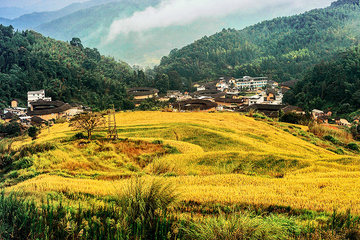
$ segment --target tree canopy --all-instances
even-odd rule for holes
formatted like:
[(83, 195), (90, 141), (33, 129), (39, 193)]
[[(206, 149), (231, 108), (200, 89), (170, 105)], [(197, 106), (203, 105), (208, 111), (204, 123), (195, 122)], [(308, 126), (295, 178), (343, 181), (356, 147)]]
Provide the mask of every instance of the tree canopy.
[(87, 131), (89, 141), (91, 139), (92, 133), (93, 130), (98, 127), (104, 126), (106, 122), (105, 119), (100, 113), (96, 112), (91, 113), (87, 112), (83, 112), (85, 113), (78, 114), (73, 117), (70, 121), (70, 122), (69, 126), (75, 129), (82, 129)]
[(306, 74), (302, 81), (298, 82), (293, 89), (286, 93), (284, 97), (284, 101), (301, 107), (307, 110), (311, 110), (315, 108), (325, 110), (329, 108), (334, 112), (340, 113), (350, 113), (360, 108), (360, 47), (355, 47), (344, 52), (340, 53), (330, 61), (324, 61), (318, 64), (310, 71)]
[(27, 91), (45, 89), (46, 95), (54, 100), (60, 100), (66, 102), (80, 102), (95, 109), (106, 109), (113, 105), (118, 109), (130, 109), (134, 107), (133, 103), (128, 98), (126, 94), (126, 87), (138, 83), (138, 74), (131, 69), (129, 65), (124, 62), (115, 61), (113, 58), (101, 56), (98, 50), (82, 47), (80, 38), (73, 38), (70, 42), (71, 44), (45, 37), (33, 31), (15, 32), (13, 28), (0, 25), (0, 108), (9, 106), (10, 102), (13, 98), (19, 99), (22, 106), (26, 106), (27, 96)]

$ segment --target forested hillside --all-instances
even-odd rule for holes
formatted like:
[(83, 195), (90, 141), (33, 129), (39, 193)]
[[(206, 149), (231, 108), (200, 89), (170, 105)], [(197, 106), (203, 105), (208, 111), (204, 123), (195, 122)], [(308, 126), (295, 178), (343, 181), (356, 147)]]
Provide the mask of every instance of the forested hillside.
[(64, 42), (45, 37), (33, 31), (15, 32), (12, 27), (7, 27), (0, 25), (0, 108), (10, 105), (10, 99), (16, 98), (20, 99), (20, 103), (25, 107), (27, 98), (27, 91), (45, 89), (47, 97), (51, 97), (55, 100), (60, 100), (68, 102), (80, 102), (94, 108), (103, 109), (109, 108), (113, 103), (117, 109), (127, 109), (133, 107), (132, 103), (127, 99), (126, 95), (125, 86), (131, 83), (136, 84), (138, 80), (138, 75), (125, 62), (117, 62), (112, 58), (101, 56), (97, 49), (84, 48), (81, 43), (81, 40), (75, 38), (69, 43)]
[(360, 13), (359, 0), (344, 0), (333, 3), (330, 7), (323, 9), (318, 9), (295, 16), (277, 18), (270, 21), (265, 21), (238, 31), (233, 29), (223, 29), (223, 31), (209, 37), (205, 37), (179, 50), (173, 49), (168, 56), (162, 58), (161, 65), (157, 68), (157, 72), (166, 74), (176, 72), (182, 77), (196, 81), (201, 81), (216, 78), (220, 75), (226, 75), (238, 77), (246, 75), (255, 76), (266, 76), (279, 82), (293, 79), (302, 78), (308, 69), (323, 60), (331, 59), (334, 54), (340, 51), (359, 44), (360, 28)]
[(338, 55), (330, 61), (319, 63), (305, 76), (303, 80), (298, 82), (294, 89), (290, 91), (285, 95), (284, 100), (286, 102), (303, 107), (305, 109), (310, 110), (315, 108), (320, 109), (325, 109), (329, 108), (338, 113), (347, 113), (355, 111), (360, 108), (360, 49), (356, 47)]

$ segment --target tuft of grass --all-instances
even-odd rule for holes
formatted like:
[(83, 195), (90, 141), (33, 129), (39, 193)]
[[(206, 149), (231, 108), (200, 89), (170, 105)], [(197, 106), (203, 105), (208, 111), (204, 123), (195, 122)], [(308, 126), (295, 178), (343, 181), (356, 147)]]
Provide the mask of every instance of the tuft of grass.
[(127, 187), (125, 187), (122, 191), (118, 193), (118, 199), (117, 201), (118, 205), (122, 206), (122, 212), (124, 215), (126, 220), (132, 225), (137, 224), (141, 224), (148, 227), (147, 231), (153, 232), (156, 231), (157, 219), (165, 215), (168, 209), (176, 204), (179, 200), (180, 195), (176, 191), (176, 187), (172, 184), (161, 179), (155, 178), (150, 182), (138, 177), (133, 177), (130, 181)]
[(216, 240), (225, 239), (231, 240), (246, 239), (287, 239), (294, 238), (300, 235), (301, 229), (299, 225), (297, 225), (294, 219), (290, 217), (288, 218), (275, 215), (271, 215), (267, 217), (261, 217), (251, 213), (234, 213), (229, 216), (222, 214), (215, 218), (206, 218), (199, 221), (189, 221), (179, 227), (187, 239), (197, 239), (201, 240), (210, 239)]
[(345, 131), (344, 130), (331, 128), (327, 126), (320, 124), (318, 124), (314, 123), (309, 125), (309, 128), (310, 132), (317, 136), (321, 138), (324, 137), (328, 138), (329, 140), (335, 144), (345, 143), (346, 144), (354, 140), (351, 134)]

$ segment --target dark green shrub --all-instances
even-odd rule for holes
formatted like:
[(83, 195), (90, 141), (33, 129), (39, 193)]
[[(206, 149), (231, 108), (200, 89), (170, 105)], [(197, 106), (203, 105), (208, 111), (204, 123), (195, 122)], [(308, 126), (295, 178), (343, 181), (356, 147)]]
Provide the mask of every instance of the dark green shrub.
[(7, 154), (6, 154), (0, 157), (0, 167), (3, 168), (4, 168), (11, 165), (12, 164), (12, 160), (11, 155)]
[(37, 134), (38, 130), (36, 126), (31, 126), (28, 130), (28, 134), (33, 140), (36, 139)]
[(155, 140), (152, 142), (150, 143), (157, 144), (163, 144), (163, 141), (161, 140)]
[(255, 118), (265, 119), (265, 116), (263, 114), (259, 113), (254, 113), (253, 116)]
[(348, 144), (347, 143), (347, 148), (348, 148), (355, 151), (359, 151), (359, 145), (357, 143), (353, 142)]
[(295, 124), (299, 123), (303, 118), (303, 115), (296, 114), (296, 113), (291, 112), (286, 114), (285, 114), (280, 117), (279, 120), (281, 122), (285, 122)]
[(168, 144), (164, 145), (163, 147), (165, 150), (167, 154), (179, 154), (181, 153), (177, 148), (172, 146)]
[(71, 140), (86, 139), (85, 135), (81, 132), (77, 133), (73, 136), (69, 139)]
[(322, 138), (325, 140), (332, 142), (334, 144), (340, 144), (341, 143), (338, 139), (331, 135), (326, 135)]
[(21, 134), (21, 130), (20, 125), (18, 122), (11, 122), (11, 123), (6, 125), (4, 130), (6, 130), (4, 131), (8, 134), (7, 136), (11, 137), (15, 137), (20, 135)]
[(34, 154), (47, 151), (54, 150), (55, 148), (55, 146), (53, 144), (49, 143), (42, 143), (40, 144), (36, 144), (26, 145), (21, 148), (18, 155), (20, 158), (33, 155)]
[(341, 148), (337, 148), (334, 152), (337, 154), (342, 155), (345, 153), (343, 149)]

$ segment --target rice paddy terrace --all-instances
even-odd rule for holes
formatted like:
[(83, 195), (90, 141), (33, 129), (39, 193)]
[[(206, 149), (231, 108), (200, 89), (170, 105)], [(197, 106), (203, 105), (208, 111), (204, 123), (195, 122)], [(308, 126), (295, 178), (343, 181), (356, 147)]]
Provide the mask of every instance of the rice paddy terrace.
[[(356, 214), (360, 215), (360, 158), (353, 152), (346, 152), (341, 156), (321, 146), (321, 140), (317, 139), (303, 127), (289, 125), (268, 121), (260, 121), (234, 113), (203, 113), (129, 112), (116, 114), (118, 132), (120, 140), (114, 141), (106, 140), (106, 128), (96, 130), (91, 141), (73, 138), (77, 132), (68, 127), (67, 123), (57, 124), (49, 129), (43, 129), (37, 140), (33, 141), (29, 138), (22, 138), (12, 143), (11, 148), (17, 150), (23, 158), (16, 163), (18, 167), (1, 173), (2, 185), (8, 190), (20, 190), (32, 196), (39, 197), (58, 193), (77, 194), (89, 196), (112, 196), (127, 184), (129, 176), (140, 175), (145, 179), (162, 178), (177, 185), (183, 201), (197, 205), (218, 204), (222, 205), (269, 206), (279, 206), (310, 210), (330, 212), (334, 209), (344, 212), (349, 209)], [(30, 152), (31, 146), (38, 146), (39, 150)]]

